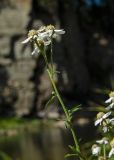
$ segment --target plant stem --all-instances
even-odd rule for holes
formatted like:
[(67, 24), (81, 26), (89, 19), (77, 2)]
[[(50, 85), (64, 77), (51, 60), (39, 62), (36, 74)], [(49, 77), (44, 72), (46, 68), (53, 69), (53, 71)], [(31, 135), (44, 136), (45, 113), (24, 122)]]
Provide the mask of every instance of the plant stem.
[(106, 160), (106, 148), (104, 143), (103, 148), (103, 154), (104, 160)]
[[(66, 107), (65, 106), (65, 105), (62, 99), (58, 90), (54, 81), (53, 75), (54, 73), (53, 64), (52, 53), (53, 55), (52, 50), (52, 42), (51, 45), (51, 67), (49, 64), (48, 59), (47, 57), (45, 47), (43, 51), (42, 49), (42, 55), (45, 61), (47, 69), (47, 72), (49, 76), (51, 82), (54, 90), (59, 101), (62, 107), (66, 117), (67, 121), (68, 124), (71, 131), (72, 135), (75, 145), (76, 151), (78, 152), (80, 160), (84, 160), (84, 158), (82, 157), (80, 149), (77, 138), (71, 123), (71, 119), (69, 115), (69, 113)], [(37, 41), (36, 40), (36, 44), (39, 48)]]
[[(66, 118), (69, 123), (69, 127), (71, 131), (74, 141), (76, 149), (79, 154), (82, 153), (80, 151), (80, 147), (79, 147), (76, 135), (71, 124), (68, 112), (64, 104), (63, 100), (62, 100), (58, 90), (53, 79), (53, 75), (52, 77), (51, 73), (49, 69), (47, 69), (48, 74), (53, 87), (57, 97), (62, 107), (65, 114)], [(81, 158), (80, 156), (80, 160), (83, 160), (82, 156)]]

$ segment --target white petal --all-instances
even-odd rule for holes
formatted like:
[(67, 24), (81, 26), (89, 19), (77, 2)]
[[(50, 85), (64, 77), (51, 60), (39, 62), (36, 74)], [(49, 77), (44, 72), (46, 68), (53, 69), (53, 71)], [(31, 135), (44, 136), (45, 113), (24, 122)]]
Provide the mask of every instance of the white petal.
[(104, 133), (108, 132), (109, 130), (107, 126), (104, 126), (103, 129)]
[(32, 54), (32, 55), (36, 53), (36, 52), (39, 53), (40, 51), (36, 46), (35, 48), (31, 54)]
[(109, 123), (111, 123), (111, 125), (114, 125), (114, 118), (113, 118), (109, 120)]
[(97, 140), (96, 142), (100, 144), (103, 144), (104, 141), (102, 140)]
[(111, 112), (106, 112), (108, 113), (104, 114), (102, 118), (105, 119), (110, 116)]
[(108, 144), (108, 141), (106, 139), (103, 139), (95, 141), (100, 144)]
[(95, 121), (95, 126), (96, 126), (101, 123), (103, 119), (101, 118)]
[(96, 156), (98, 156), (100, 152), (100, 150), (101, 150), (99, 146), (92, 149), (92, 154)]
[(114, 153), (114, 149), (113, 147), (109, 153), (109, 157), (108, 155), (109, 159)]
[(110, 110), (112, 107), (113, 109), (114, 103), (111, 103), (107, 108), (106, 106), (106, 110)]
[(48, 38), (49, 37), (49, 33), (47, 32), (42, 32), (44, 33), (40, 33), (39, 32), (38, 37), (42, 39), (44, 38)]
[(31, 40), (32, 36), (29, 37), (23, 41), (22, 42), (23, 44), (27, 43)]
[(62, 29), (58, 30), (54, 30), (56, 34), (65, 34), (65, 31)]
[(109, 99), (104, 102), (107, 103), (111, 103), (111, 102), (113, 98), (114, 97), (110, 97)]

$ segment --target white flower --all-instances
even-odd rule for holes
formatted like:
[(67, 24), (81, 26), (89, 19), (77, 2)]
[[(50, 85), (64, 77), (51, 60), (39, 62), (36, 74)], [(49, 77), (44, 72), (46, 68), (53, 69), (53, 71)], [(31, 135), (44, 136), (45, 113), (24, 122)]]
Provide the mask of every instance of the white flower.
[(106, 119), (106, 118), (110, 116), (111, 112), (107, 112), (105, 115), (103, 112), (99, 112), (97, 115), (97, 120), (95, 121), (95, 125), (96, 127), (99, 123), (101, 126), (102, 121)]
[(51, 44), (52, 40), (53, 37), (54, 39), (57, 35), (62, 34), (63, 34), (66, 32), (62, 29), (57, 29), (59, 30), (55, 29), (56, 28), (52, 25), (47, 25), (49, 26), (44, 26), (39, 28), (39, 30), (30, 30), (28, 34), (28, 38), (27, 38), (23, 41), (21, 42), (24, 44), (29, 42), (33, 42), (35, 48), (34, 49), (32, 53), (32, 55), (36, 53), (37, 52), (38, 54), (41, 50), (41, 52), (47, 48), (47, 46)]
[(114, 148), (112, 148), (109, 153), (108, 157), (110, 158), (114, 153)]
[(92, 147), (92, 155), (97, 156), (100, 154), (101, 148), (96, 144), (95, 143)]
[(106, 144), (104, 145), (108, 144), (108, 141), (106, 137), (103, 138), (103, 139), (95, 141), (99, 144)]

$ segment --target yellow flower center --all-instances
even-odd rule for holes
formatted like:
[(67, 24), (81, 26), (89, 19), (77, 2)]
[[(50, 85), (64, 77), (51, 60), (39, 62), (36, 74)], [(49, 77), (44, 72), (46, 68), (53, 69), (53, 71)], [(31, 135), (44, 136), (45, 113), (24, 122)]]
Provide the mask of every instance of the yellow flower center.
[(56, 28), (52, 25), (48, 25), (46, 28), (46, 30), (54, 30)]
[(110, 92), (109, 97), (111, 97), (109, 98), (114, 97), (114, 92)]
[(104, 113), (103, 112), (99, 112), (97, 115), (97, 119), (99, 119), (103, 117)]
[(30, 30), (28, 34), (28, 37), (32, 37), (30, 36), (34, 37), (32, 36), (37, 35), (37, 31), (35, 30)]

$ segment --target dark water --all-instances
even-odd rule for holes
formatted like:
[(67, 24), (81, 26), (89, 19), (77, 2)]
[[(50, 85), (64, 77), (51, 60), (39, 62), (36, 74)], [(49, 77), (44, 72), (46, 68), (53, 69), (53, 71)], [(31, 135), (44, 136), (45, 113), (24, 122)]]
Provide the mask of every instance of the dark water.
[(6, 153), (14, 160), (63, 160), (67, 149), (66, 150), (67, 142), (67, 137), (65, 134), (64, 130), (63, 130), (59, 128), (43, 126), (41, 127), (37, 127), (34, 132), (32, 129), (28, 131), (24, 131), (14, 136), (4, 136), (0, 137), (0, 150), (1, 150)]

